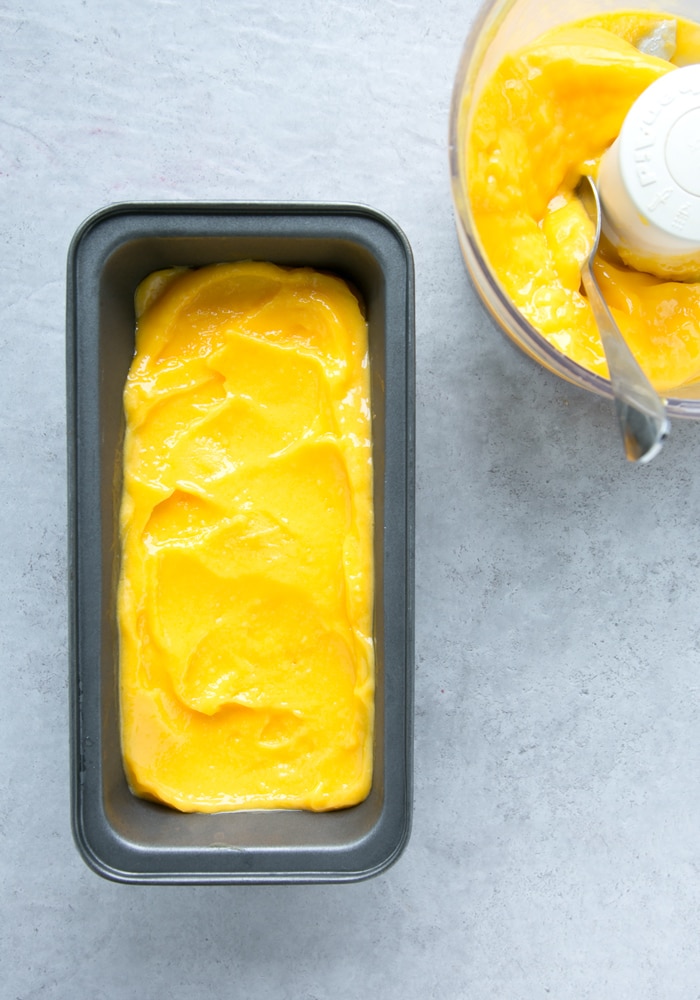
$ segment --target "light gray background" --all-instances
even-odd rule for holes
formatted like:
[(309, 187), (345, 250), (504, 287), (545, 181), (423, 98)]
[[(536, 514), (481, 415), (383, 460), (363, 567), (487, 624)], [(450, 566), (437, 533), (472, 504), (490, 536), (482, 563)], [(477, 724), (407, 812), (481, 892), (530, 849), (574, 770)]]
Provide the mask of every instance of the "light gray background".
[[(352, 1000), (363, 998), (694, 1000), (700, 996), (699, 493), (700, 432), (693, 424), (676, 425), (666, 450), (646, 469), (626, 465), (610, 407), (539, 370), (499, 334), (481, 308), (461, 263), (451, 213), (445, 138), (451, 82), (477, 0), (270, 0), (266, 1), (39, 0), (5, 3), (0, 6), (0, 108), (2, 429), (0, 665), (2, 792), (0, 996), (13, 1000), (231, 997), (258, 1000)], [(87, 870), (72, 843), (69, 824), (64, 346), (65, 259), (72, 233), (89, 213), (111, 202), (136, 199), (298, 199), (363, 202), (387, 212), (403, 227), (414, 249), (417, 281), (417, 643), (414, 829), (408, 849), (391, 871), (370, 882), (338, 887), (154, 888), (113, 885)]]

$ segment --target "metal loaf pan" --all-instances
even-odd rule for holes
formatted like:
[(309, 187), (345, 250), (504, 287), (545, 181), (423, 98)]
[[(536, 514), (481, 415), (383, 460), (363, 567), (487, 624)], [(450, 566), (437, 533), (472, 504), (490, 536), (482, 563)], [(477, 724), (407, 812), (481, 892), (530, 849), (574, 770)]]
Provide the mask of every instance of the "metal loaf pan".
[[(75, 841), (87, 864), (106, 878), (133, 883), (229, 883), (334, 882), (358, 880), (380, 873), (399, 856), (409, 837), (412, 805), (412, 773), (414, 582), (414, 281), (411, 248), (399, 228), (382, 213), (357, 205), (260, 204), (155, 204), (120, 204), (95, 213), (78, 229), (69, 250), (67, 284), (67, 378), (70, 546), (70, 642), (72, 822)], [(124, 426), (122, 391), (134, 350), (134, 292), (141, 279), (154, 270), (174, 265), (196, 266), (240, 259), (255, 259), (333, 271), (353, 284), (364, 302), (369, 326), (374, 459), (376, 704), (373, 787), (367, 800), (352, 808), (326, 813), (280, 810), (187, 815), (131, 795), (122, 766), (119, 731), (118, 652), (115, 598), (119, 567), (118, 518)]]

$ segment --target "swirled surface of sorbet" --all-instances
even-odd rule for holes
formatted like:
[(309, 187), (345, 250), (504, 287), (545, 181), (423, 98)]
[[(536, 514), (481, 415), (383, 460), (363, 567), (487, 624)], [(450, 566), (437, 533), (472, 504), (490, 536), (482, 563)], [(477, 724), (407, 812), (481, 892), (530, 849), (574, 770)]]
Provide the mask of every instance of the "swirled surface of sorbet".
[(267, 263), (244, 262), (155, 273), (138, 288), (136, 350), (125, 390), (126, 431), (120, 529), (122, 561), (118, 600), (122, 750), (131, 790), (181, 810), (210, 812), (247, 808), (335, 809), (361, 802), (371, 787), (374, 671), (372, 628), (373, 586), (372, 458), (367, 327), (356, 298), (341, 279), (309, 269), (286, 270)]
[[(596, 175), (601, 156), (617, 137), (628, 110), (646, 87), (677, 65), (700, 61), (700, 25), (658, 14), (630, 12), (604, 15), (552, 30), (503, 60), (478, 99), (466, 140), (466, 180), (476, 228), (491, 267), (518, 310), (556, 349), (590, 371), (608, 377), (604, 354), (587, 299), (580, 290), (580, 266), (592, 243), (593, 229), (573, 191), (583, 172)], [(700, 379), (700, 284), (659, 279), (633, 270), (603, 251), (596, 256), (595, 272), (611, 311), (639, 362), (659, 391), (673, 390)], [(638, 47), (661, 26), (673, 27), (672, 59), (646, 54)]]

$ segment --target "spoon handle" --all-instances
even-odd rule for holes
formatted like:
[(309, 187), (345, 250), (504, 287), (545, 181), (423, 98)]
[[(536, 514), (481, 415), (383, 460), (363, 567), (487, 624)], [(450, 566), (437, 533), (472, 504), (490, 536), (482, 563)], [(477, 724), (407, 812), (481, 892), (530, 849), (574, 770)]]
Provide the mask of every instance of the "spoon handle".
[(666, 416), (664, 403), (646, 377), (622, 336), (595, 279), (590, 262), (586, 262), (582, 269), (583, 285), (599, 331), (609, 369), (610, 378), (615, 397), (617, 415), (622, 433), (626, 455), (629, 460), (640, 463), (649, 462), (660, 450), (669, 432), (670, 424)]

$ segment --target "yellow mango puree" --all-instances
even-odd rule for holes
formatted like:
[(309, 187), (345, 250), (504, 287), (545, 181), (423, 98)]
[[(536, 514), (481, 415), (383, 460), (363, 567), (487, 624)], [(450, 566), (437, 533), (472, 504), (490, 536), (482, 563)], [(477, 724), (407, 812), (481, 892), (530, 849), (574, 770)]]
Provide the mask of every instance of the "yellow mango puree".
[(336, 809), (362, 801), (371, 786), (374, 664), (373, 653), (372, 471), (367, 327), (356, 298), (341, 279), (308, 269), (286, 270), (267, 263), (242, 262), (151, 274), (136, 291), (136, 351), (125, 388), (126, 431), (120, 528), (122, 557), (118, 601), (122, 751), (131, 790), (184, 811), (210, 812), (246, 808)]
[[(593, 228), (573, 192), (583, 172), (596, 176), (601, 156), (617, 137), (629, 108), (646, 87), (675, 66), (700, 61), (700, 25), (659, 14), (629, 12), (603, 15), (552, 30), (504, 59), (478, 98), (466, 139), (466, 180), (476, 228), (491, 267), (518, 310), (555, 348), (590, 371), (608, 377), (605, 357), (588, 302), (580, 289), (580, 265), (592, 244)], [(700, 378), (700, 284), (664, 280), (630, 269), (603, 248), (595, 260), (595, 273), (614, 316), (637, 359), (659, 391), (673, 390)], [(671, 60), (645, 54), (636, 47), (664, 21), (675, 23), (675, 46)]]

